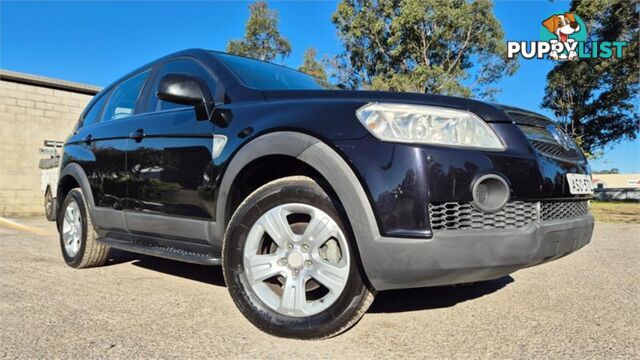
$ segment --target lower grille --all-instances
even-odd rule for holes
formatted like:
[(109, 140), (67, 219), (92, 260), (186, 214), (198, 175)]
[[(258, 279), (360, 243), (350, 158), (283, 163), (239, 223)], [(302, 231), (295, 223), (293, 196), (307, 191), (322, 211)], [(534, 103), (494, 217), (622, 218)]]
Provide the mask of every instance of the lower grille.
[(504, 208), (497, 212), (489, 213), (478, 210), (469, 203), (448, 202), (428, 204), (431, 227), (434, 232), (449, 230), (480, 229), (508, 229), (521, 228), (539, 220), (543, 221), (579, 217), (589, 213), (588, 200), (579, 200), (577, 201), (553, 201), (533, 202), (513, 201), (506, 204)]
[(535, 221), (538, 215), (536, 203), (530, 202), (521, 202), (517, 201), (507, 203), (504, 208), (497, 212), (489, 213), (478, 210), (469, 203), (463, 203), (451, 202), (435, 204), (429, 204), (429, 211), (431, 222), (431, 226), (433, 230), (474, 229), (505, 229), (522, 227)]
[(541, 203), (541, 221), (551, 220), (571, 218), (583, 216), (589, 214), (589, 210), (588, 201), (550, 201)]

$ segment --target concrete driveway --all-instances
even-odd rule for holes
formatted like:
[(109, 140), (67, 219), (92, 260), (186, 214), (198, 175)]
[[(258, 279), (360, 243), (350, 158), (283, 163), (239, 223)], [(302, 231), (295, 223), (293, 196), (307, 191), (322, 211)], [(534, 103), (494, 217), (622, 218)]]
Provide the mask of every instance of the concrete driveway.
[(409, 357), (432, 358), (640, 358), (640, 224), (597, 224), (592, 243), (573, 255), (539, 267), (523, 270), (502, 279), (461, 287), (444, 287), (382, 292), (362, 320), (347, 333), (329, 340), (312, 342), (279, 339), (257, 331), (236, 309), (225, 288), (220, 268), (186, 264), (114, 251), (110, 265), (95, 269), (75, 270), (66, 266), (61, 258), (55, 226), (39, 218), (16, 219), (23, 227), (0, 222), (0, 358), (162, 357), (200, 358), (233, 357), (287, 359), (330, 358), (394, 358)]

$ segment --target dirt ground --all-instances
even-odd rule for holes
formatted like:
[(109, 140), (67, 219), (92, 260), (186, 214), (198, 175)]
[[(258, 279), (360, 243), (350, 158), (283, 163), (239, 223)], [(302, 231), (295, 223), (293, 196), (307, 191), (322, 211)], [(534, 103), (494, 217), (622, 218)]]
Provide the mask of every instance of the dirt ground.
[(328, 340), (312, 342), (279, 339), (260, 332), (244, 319), (228, 296), (219, 267), (207, 267), (117, 252), (107, 267), (83, 270), (72, 269), (63, 264), (54, 225), (39, 218), (13, 219), (24, 227), (0, 222), (0, 358), (86, 358), (90, 357), (199, 358), (396, 358), (640, 358), (640, 225), (597, 223), (593, 242), (576, 253), (552, 263), (520, 271), (498, 280), (461, 287), (443, 287), (381, 292), (365, 317), (347, 333)]

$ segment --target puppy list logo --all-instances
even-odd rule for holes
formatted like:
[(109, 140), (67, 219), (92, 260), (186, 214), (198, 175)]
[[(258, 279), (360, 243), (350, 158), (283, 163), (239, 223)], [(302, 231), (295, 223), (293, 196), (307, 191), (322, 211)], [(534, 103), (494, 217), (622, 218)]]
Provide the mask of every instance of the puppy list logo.
[(627, 42), (615, 41), (588, 42), (586, 26), (580, 17), (572, 13), (554, 14), (542, 21), (540, 31), (540, 41), (507, 41), (508, 58), (512, 59), (519, 54), (526, 59), (541, 59), (545, 57), (553, 60), (566, 61), (594, 58), (608, 59), (612, 57), (621, 58), (623, 54), (623, 48), (627, 46)]

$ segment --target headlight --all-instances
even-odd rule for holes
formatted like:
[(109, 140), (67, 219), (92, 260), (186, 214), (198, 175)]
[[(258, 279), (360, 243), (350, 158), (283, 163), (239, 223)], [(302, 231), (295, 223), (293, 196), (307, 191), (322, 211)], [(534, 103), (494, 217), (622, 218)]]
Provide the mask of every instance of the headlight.
[(387, 103), (370, 103), (357, 110), (356, 115), (361, 122), (374, 136), (383, 141), (417, 143), (452, 146), (481, 148), (503, 150), (504, 146), (493, 130), (481, 119), (471, 112), (431, 106)]

